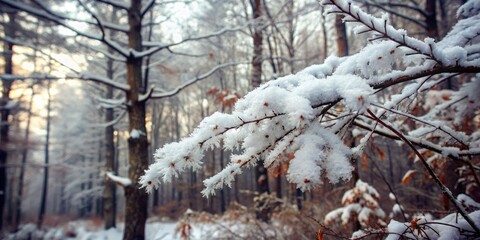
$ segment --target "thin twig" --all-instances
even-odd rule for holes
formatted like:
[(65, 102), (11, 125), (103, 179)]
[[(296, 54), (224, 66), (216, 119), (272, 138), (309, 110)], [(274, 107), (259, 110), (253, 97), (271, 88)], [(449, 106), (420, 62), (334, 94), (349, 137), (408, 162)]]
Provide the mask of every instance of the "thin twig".
[(456, 207), (459, 212), (468, 223), (475, 231), (480, 236), (480, 229), (470, 217), (466, 211), (461, 205), (454, 197), (451, 191), (444, 185), (424, 158), (418, 151), (412, 143), (401, 133), (392, 126), (386, 123), (380, 119), (369, 109), (366, 110), (370, 115), (373, 118), (382, 125), (390, 130), (394, 133), (411, 148), (424, 165), (430, 175), (443, 192)]

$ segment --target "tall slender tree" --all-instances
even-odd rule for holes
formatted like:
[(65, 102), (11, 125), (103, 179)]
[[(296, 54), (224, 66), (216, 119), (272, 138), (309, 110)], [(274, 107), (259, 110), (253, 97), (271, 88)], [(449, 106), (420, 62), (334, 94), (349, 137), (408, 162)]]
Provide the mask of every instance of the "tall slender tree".
[[(0, 112), (1, 112), (0, 135), (0, 231), (3, 230), (3, 217), (6, 199), (7, 185), (7, 169), (6, 167), (8, 155), (7, 149), (9, 142), (9, 123), (10, 109), (8, 104), (11, 100), (10, 94), (12, 89), (13, 80), (9, 79), (2, 81), (2, 90), (1, 107)], [(14, 44), (10, 42), (4, 41), (4, 74), (13, 74), (13, 66)], [(7, 13), (8, 21), (4, 27), (5, 36), (15, 36), (15, 28), (16, 30), (15, 21), (16, 13), (11, 10)]]

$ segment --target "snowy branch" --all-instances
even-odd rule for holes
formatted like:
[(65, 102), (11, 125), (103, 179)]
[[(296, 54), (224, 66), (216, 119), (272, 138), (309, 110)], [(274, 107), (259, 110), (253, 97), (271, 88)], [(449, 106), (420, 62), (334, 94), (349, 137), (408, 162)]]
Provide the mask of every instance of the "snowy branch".
[(96, 126), (104, 128), (115, 125), (122, 120), (125, 116), (127, 112), (127, 111), (122, 109), (120, 113), (116, 118), (111, 121), (104, 123), (97, 124), (93, 125)]
[[(439, 108), (452, 108), (457, 116), (468, 116), (476, 113), (480, 106), (480, 81), (477, 77), (466, 83), (444, 103), (432, 103), (436, 106), (423, 116), (415, 116), (409, 113), (410, 109), (408, 103), (405, 111), (400, 110), (408, 98), (411, 102), (420, 94), (435, 92), (434, 87), (446, 79), (460, 74), (480, 72), (480, 61), (471, 54), (478, 43), (472, 40), (476, 36), (480, 26), (478, 17), (470, 17), (459, 21), (442, 41), (436, 43), (431, 39), (421, 41), (407, 36), (406, 31), (394, 29), (384, 18), (376, 18), (364, 12), (349, 1), (325, 0), (324, 4), (330, 6), (329, 12), (347, 15), (345, 20), (358, 23), (357, 32), (373, 32), (379, 41), (372, 41), (356, 54), (340, 58), (332, 56), (326, 59), (323, 64), (308, 67), (298, 73), (267, 82), (249, 93), (237, 102), (231, 114), (215, 113), (201, 122), (191, 135), (178, 142), (167, 144), (154, 153), (155, 161), (141, 178), (140, 183), (149, 191), (159, 186), (161, 178), (167, 182), (189, 168), (195, 170), (200, 168), (205, 151), (222, 146), (225, 150), (237, 150), (238, 154), (231, 156), (230, 163), (221, 171), (204, 182), (203, 194), (207, 196), (226, 185), (230, 186), (236, 175), (241, 173), (243, 168), (255, 165), (262, 158), (266, 168), (272, 168), (283, 162), (288, 165), (287, 180), (303, 190), (308, 190), (322, 183), (323, 174), (332, 184), (350, 178), (352, 169), (349, 159), (376, 133), (390, 138), (404, 140), (407, 144), (419, 146), (468, 164), (468, 157), (480, 154), (479, 134), (467, 134), (455, 130), (454, 126), (444, 126), (434, 118)], [(411, 118), (418, 124), (423, 124), (430, 130), (435, 129), (447, 137), (429, 141), (403, 128), (401, 135), (389, 128), (382, 119), (389, 119), (394, 117)], [(358, 148), (350, 149), (342, 141), (345, 132), (353, 125), (371, 131), (360, 142)], [(389, 96), (384, 100), (375, 96), (387, 88), (395, 92), (392, 86), (400, 87), (400, 92)], [(453, 147), (448, 139), (455, 139), (461, 148)], [(378, 111), (373, 117), (371, 110), (376, 107)], [(149, 94), (156, 94), (153, 88)], [(436, 79), (438, 75), (447, 77)], [(467, 220), (469, 215), (463, 214)]]
[(412, 149), (417, 157), (419, 158), (431, 177), (434, 179), (435, 183), (439, 186), (442, 191), (454, 205), (460, 213), (475, 231), (478, 234), (480, 234), (480, 229), (470, 217), (466, 211), (455, 198), (452, 193), (442, 182), (424, 158), (407, 138), (395, 128), (378, 118), (374, 113), (367, 109), (368, 114), (381, 124), (393, 132)]
[[(77, 34), (77, 35), (102, 42), (106, 44), (114, 50), (125, 57), (129, 56), (129, 51), (121, 46), (116, 42), (104, 37), (104, 35), (100, 34), (93, 34), (81, 31), (79, 31), (76, 27), (72, 26), (63, 18), (61, 14), (55, 13), (53, 10), (43, 11), (25, 4), (10, 0), (0, 0), (0, 4), (4, 4), (13, 8), (17, 9), (46, 20), (50, 21), (66, 28)], [(102, 25), (101, 28), (105, 26)], [(43, 4), (40, 5), (44, 6)]]
[(119, 90), (128, 91), (129, 87), (128, 85), (119, 83), (103, 77), (86, 74), (73, 75), (59, 76), (55, 76), (43, 74), (36, 74), (27, 76), (17, 75), (6, 74), (2, 74), (0, 77), (1, 80), (70, 80), (68, 79), (75, 80), (86, 80), (103, 84), (114, 88)]
[(139, 97), (139, 101), (144, 101), (151, 98), (154, 99), (158, 99), (165, 98), (173, 96), (177, 94), (184, 89), (194, 84), (199, 81), (203, 80), (207, 78), (219, 70), (229, 66), (234, 66), (242, 64), (246, 64), (245, 63), (239, 62), (236, 62), (232, 63), (226, 63), (218, 65), (207, 72), (192, 79), (188, 80), (183, 84), (170, 91), (166, 92), (159, 92), (159, 90), (153, 87), (149, 89), (146, 94), (142, 95)]
[(122, 1), (108, 0), (98, 0), (96, 1), (100, 2), (113, 6), (113, 7), (125, 10), (129, 10), (130, 6), (129, 4)]
[(247, 25), (238, 27), (230, 28), (225, 28), (215, 32), (204, 35), (186, 38), (178, 42), (168, 44), (164, 44), (156, 42), (151, 42), (145, 41), (141, 44), (145, 47), (150, 47), (150, 49), (140, 52), (133, 51), (134, 56), (139, 58), (142, 57), (146, 57), (151, 55), (164, 49), (168, 49), (172, 47), (180, 45), (187, 42), (202, 40), (202, 39), (206, 39), (214, 37), (230, 32), (235, 32), (245, 28)]
[(124, 177), (120, 177), (115, 175), (111, 172), (106, 172), (106, 177), (110, 180), (119, 185), (123, 187), (127, 187), (131, 185), (132, 183), (133, 182), (129, 179)]

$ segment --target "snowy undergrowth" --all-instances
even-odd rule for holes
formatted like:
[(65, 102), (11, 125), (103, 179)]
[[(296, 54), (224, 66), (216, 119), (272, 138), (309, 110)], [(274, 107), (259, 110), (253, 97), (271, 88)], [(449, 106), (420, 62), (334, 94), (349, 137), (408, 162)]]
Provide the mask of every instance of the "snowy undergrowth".
[[(254, 214), (246, 210), (228, 210), (225, 215), (220, 216), (202, 212), (191, 212), (191, 216), (189, 220), (182, 219), (177, 222), (161, 222), (151, 219), (146, 223), (145, 240), (153, 240), (202, 239), (289, 239), (297, 234), (296, 228), (303, 227), (298, 224), (299, 221), (293, 221), (299, 213), (295, 211), (285, 211), (279, 214), (288, 215), (288, 217), (280, 217), (276, 216), (271, 223), (266, 223), (256, 220)], [(100, 226), (92, 227), (93, 225), (88, 219), (69, 222), (63, 226), (48, 228), (45, 230), (38, 230), (35, 224), (27, 224), (21, 227), (18, 232), (9, 234), (5, 239), (10, 240), (94, 240), (98, 239), (107, 240), (115, 240), (122, 239), (123, 235), (123, 223), (118, 224), (117, 228), (104, 229)], [(188, 224), (190, 230), (188, 236), (182, 236), (182, 227)], [(304, 235), (308, 234), (303, 231), (299, 231)]]

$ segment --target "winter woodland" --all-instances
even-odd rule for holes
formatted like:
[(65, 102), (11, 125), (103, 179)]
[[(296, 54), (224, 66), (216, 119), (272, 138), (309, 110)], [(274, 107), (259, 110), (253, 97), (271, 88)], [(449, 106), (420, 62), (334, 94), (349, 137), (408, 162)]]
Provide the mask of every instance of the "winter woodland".
[(393, 239), (478, 239), (480, 235), (480, 3), (476, 0), (279, 0), (198, 0), (75, 0), (0, 0), (1, 42), (0, 78), (2, 85), (0, 139), (0, 237), (7, 239)]

